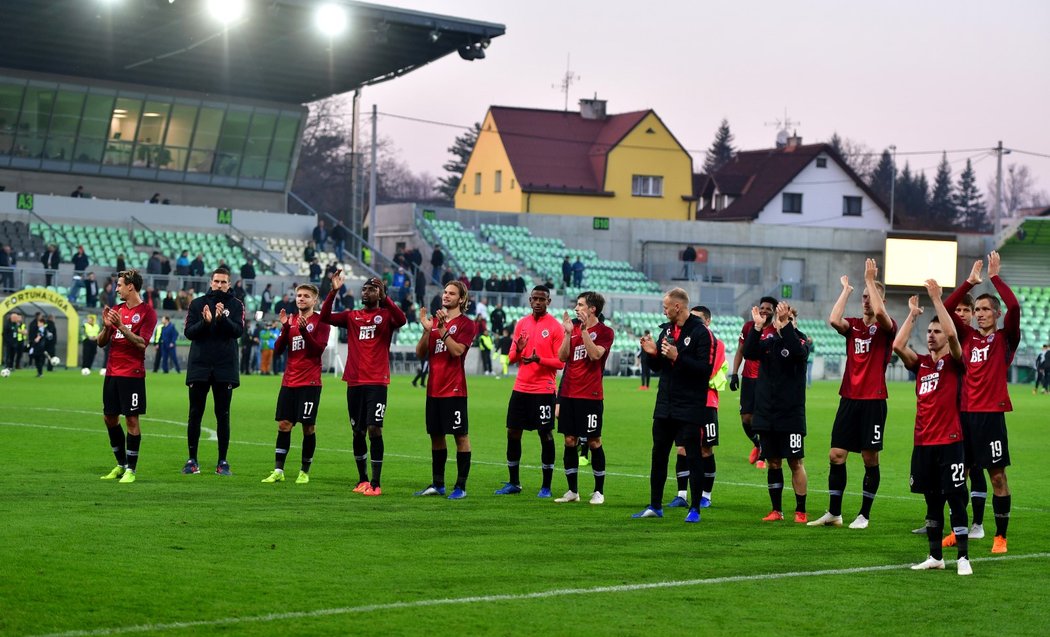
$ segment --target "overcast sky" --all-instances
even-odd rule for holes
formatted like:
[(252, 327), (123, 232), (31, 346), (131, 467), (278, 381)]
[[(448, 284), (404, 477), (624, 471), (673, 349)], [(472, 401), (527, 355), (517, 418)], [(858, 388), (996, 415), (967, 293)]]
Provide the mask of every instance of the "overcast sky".
[[(392, 0), (387, 5), (505, 24), (507, 33), (493, 41), (485, 60), (466, 62), (454, 54), (393, 81), (362, 90), (362, 115), (376, 103), (380, 112), (463, 125), (481, 120), (490, 105), (562, 109), (566, 99), (559, 86), (571, 55), (571, 69), (578, 77), (569, 90), (570, 111), (583, 96), (607, 99), (610, 114), (653, 108), (692, 155), (697, 171), (722, 117), (728, 118), (738, 149), (771, 147), (777, 131), (772, 123), (788, 114), (805, 142), (825, 141), (835, 132), (879, 150), (895, 143), (900, 163), (925, 170), (931, 182), (940, 155), (903, 156), (908, 152), (992, 148), (1000, 138), (1006, 147), (1050, 156), (1050, 3), (1046, 0), (845, 2), (838, 0), (787, 2), (756, 0), (730, 2), (593, 0)], [(384, 117), (379, 120), (380, 135), (391, 138), (414, 170), (440, 175), (457, 129)], [(982, 188), (995, 171), (994, 155), (978, 150), (949, 155), (956, 178), (967, 157), (973, 157)], [(1050, 158), (1014, 153), (1004, 158), (1004, 166), (1014, 162), (1028, 164), (1038, 181), (1037, 189), (1050, 191)]]

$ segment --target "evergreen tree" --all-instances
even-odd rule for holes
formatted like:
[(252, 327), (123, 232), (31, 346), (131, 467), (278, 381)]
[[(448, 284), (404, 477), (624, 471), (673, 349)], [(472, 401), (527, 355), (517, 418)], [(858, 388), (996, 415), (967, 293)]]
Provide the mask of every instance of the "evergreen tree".
[(440, 184), (436, 190), (449, 201), (453, 201), (458, 189), (468, 162), (481, 131), (480, 123), (476, 122), (473, 127), (461, 135), (456, 137), (453, 145), (446, 150), (454, 157), (443, 165), (443, 169), (448, 172), (447, 176), (439, 178)]
[(917, 178), (914, 179), (912, 189), (909, 200), (909, 211), (915, 216), (928, 220), (929, 214), (929, 204), (930, 194), (928, 181), (924, 173), (920, 172)]
[(970, 160), (968, 158), (965, 170), (961, 173), (954, 201), (957, 216), (956, 220), (959, 225), (966, 229), (978, 231), (985, 231), (989, 229), (989, 222), (982, 194), (976, 184), (976, 177)]
[(846, 153), (842, 139), (837, 132), (834, 132), (828, 143), (831, 147), (840, 157), (844, 158), (846, 157)]
[(709, 175), (714, 173), (731, 160), (735, 153), (735, 149), (732, 145), (733, 137), (727, 119), (723, 119), (716, 133), (715, 139), (707, 152), (705, 162), (703, 168), (704, 172)]
[(929, 217), (932, 225), (937, 228), (947, 228), (954, 222), (957, 216), (955, 205), (950, 164), (944, 154), (938, 167), (930, 200), (930, 207)]
[(878, 164), (872, 173), (869, 185), (882, 202), (889, 206), (890, 202), (892, 185), (895, 178), (895, 171), (893, 163), (893, 159), (888, 149), (883, 151)]

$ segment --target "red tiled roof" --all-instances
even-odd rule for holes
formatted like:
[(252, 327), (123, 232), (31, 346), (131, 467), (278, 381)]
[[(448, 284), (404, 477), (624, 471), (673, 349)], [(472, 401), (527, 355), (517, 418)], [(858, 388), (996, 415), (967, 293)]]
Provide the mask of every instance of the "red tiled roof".
[(708, 208), (698, 211), (699, 220), (729, 221), (754, 220), (768, 203), (820, 154), (824, 154), (832, 158), (889, 218), (888, 210), (880, 199), (828, 144), (812, 144), (789, 147), (739, 152), (724, 166), (710, 177), (720, 193), (734, 197), (733, 203), (718, 212)]
[(614, 148), (651, 110), (611, 115), (603, 120), (584, 119), (578, 112), (572, 112), (493, 106), (490, 111), (511, 165), (522, 191), (592, 194), (606, 194), (603, 189), (608, 152)]

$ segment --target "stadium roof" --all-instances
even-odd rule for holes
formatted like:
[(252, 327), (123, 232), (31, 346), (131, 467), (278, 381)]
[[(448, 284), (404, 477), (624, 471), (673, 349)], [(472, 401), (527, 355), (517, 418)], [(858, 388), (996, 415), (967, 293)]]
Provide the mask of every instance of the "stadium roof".
[(315, 28), (315, 12), (321, 0), (249, 0), (246, 16), (226, 27), (211, 17), (203, 0), (0, 0), (0, 17), (5, 41), (0, 50), (0, 67), (28, 71), (288, 103), (301, 104), (395, 77), (454, 52), (469, 60), (482, 58), (491, 39), (506, 33), (503, 25), (345, 0), (338, 2), (348, 13), (346, 32), (330, 39)]
[(595, 194), (612, 195), (604, 191), (606, 160), (609, 153), (651, 110), (611, 115), (603, 119), (589, 119), (576, 112), (493, 106), (490, 111), (515, 175), (523, 192)]

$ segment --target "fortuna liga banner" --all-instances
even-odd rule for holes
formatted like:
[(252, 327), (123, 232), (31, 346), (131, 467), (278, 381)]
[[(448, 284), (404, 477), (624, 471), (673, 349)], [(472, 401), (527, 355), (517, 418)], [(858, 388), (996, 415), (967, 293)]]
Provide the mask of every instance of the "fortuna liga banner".
[[(67, 349), (64, 363), (68, 368), (76, 367), (78, 360), (79, 330), (79, 317), (74, 308), (64, 296), (54, 291), (43, 288), (30, 288), (13, 293), (0, 303), (0, 316), (5, 316), (22, 304), (32, 303), (52, 305), (67, 317)], [(2, 357), (2, 342), (0, 342), (0, 357)]]

